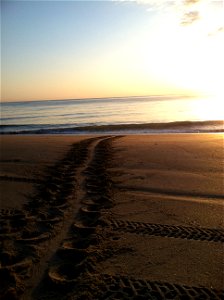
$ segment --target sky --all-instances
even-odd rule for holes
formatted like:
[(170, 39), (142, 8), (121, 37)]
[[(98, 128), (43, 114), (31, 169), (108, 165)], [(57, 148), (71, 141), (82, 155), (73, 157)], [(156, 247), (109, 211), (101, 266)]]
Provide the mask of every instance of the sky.
[(119, 1), (20, 1), (1, 1), (1, 101), (15, 101), (112, 97), (178, 94), (210, 94), (223, 95), (224, 45), (224, 8), (223, 1), (199, 0), (181, 0), (175, 1), (153, 0)]

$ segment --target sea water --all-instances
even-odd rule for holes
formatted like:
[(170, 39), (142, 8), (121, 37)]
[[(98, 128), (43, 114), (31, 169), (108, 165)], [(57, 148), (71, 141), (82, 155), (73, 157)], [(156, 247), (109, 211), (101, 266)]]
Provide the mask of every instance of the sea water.
[[(204, 109), (208, 102), (208, 99), (182, 96), (174, 96), (158, 96), (136, 97), (89, 99), (52, 100), (13, 102), (5, 102), (1, 103), (1, 118), (0, 133), (74, 133), (94, 131), (98, 132), (102, 129), (109, 131), (115, 129), (120, 132), (124, 130), (134, 131), (155, 132), (174, 132), (223, 131), (223, 122), (207, 122), (211, 120), (215, 121), (220, 120), (220, 116), (210, 117), (200, 112)], [(153, 127), (149, 124), (159, 124), (164, 126)], [(136, 126), (136, 131), (135, 128), (136, 123), (143, 126), (141, 128)], [(125, 127), (128, 123), (133, 125), (129, 128)], [(191, 121), (190, 127), (186, 121)], [(200, 123), (194, 123), (197, 121), (203, 121)], [(172, 128), (171, 122), (175, 122)], [(178, 127), (176, 122), (182, 122), (180, 123)]]

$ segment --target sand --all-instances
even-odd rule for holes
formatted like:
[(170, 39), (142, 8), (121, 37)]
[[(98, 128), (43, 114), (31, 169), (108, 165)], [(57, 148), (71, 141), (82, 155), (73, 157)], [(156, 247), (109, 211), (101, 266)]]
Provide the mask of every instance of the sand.
[(164, 135), (95, 136), (1, 136), (0, 179), (1, 207), (0, 228), (0, 279), (1, 283), (0, 292), (2, 299), (195, 299), (220, 299), (224, 296), (223, 251), (224, 234), (223, 173), (223, 134), (170, 134)]

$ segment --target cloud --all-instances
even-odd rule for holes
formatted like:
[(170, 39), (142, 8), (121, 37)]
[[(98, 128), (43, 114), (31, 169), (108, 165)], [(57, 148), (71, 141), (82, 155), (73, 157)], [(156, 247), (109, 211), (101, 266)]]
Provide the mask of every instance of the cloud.
[(184, 3), (182, 4), (187, 5), (192, 5), (199, 2), (201, 0), (186, 0), (182, 2)]
[[(198, 22), (204, 22), (204, 24), (208, 23), (209, 24), (204, 26), (207, 28), (212, 23), (210, 18), (217, 19), (217, 16), (215, 15), (214, 8), (215, 7), (220, 10), (223, 10), (223, 0), (214, 0), (216, 1), (210, 0), (112, 0), (115, 1), (135, 2), (139, 5), (145, 5), (147, 10), (151, 12), (157, 12), (162, 11), (167, 12), (171, 12), (174, 17), (178, 25), (185, 26), (189, 26), (193, 25)], [(223, 27), (220, 27), (217, 32), (223, 31)], [(211, 27), (209, 31), (212, 31)], [(211, 36), (214, 33), (212, 32)]]
[(185, 25), (183, 26), (189, 25), (196, 21), (200, 19), (200, 16), (198, 11), (191, 11), (184, 13), (184, 14), (182, 18), (181, 25)]
[(200, 10), (199, 6), (202, 1), (203, 3), (203, 0), (184, 0), (182, 3), (182, 15), (180, 24), (184, 26), (190, 25), (200, 19)]
[(209, 37), (216, 36), (217, 34), (224, 33), (224, 26), (220, 27), (217, 29), (209, 33), (208, 34)]
[[(176, 13), (177, 21), (183, 25), (189, 25), (195, 21), (199, 19), (199, 13), (195, 8), (192, 12), (193, 7), (203, 0), (174, 0), (170, 1), (164, 0), (128, 0), (126, 1), (132, 2), (134, 2), (140, 5), (144, 5), (146, 6), (148, 11), (173, 11)], [(117, 0), (120, 1), (124, 1), (126, 0)], [(191, 9), (190, 11), (188, 10)], [(178, 20), (179, 17), (179, 22)]]

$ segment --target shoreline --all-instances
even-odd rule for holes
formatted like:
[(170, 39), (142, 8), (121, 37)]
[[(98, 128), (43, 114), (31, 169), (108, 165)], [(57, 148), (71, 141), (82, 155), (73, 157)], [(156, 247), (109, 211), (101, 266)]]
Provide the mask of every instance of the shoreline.
[[(224, 133), (224, 121), (218, 120), (216, 121), (179, 121), (164, 123), (143, 123), (129, 124), (112, 124), (104, 125), (100, 124), (96, 125), (90, 125), (76, 126), (67, 124), (61, 125), (63, 124), (54, 125), (52, 128), (52, 125), (39, 124), (27, 125), (1, 125), (0, 128), (4, 130), (0, 132), (0, 135), (11, 134), (99, 134), (103, 133), (114, 134), (138, 134), (171, 133), (213, 133), (217, 132)], [(36, 128), (37, 129), (29, 129), (29, 127)]]
[(0, 277), (3, 283), (0, 291), (4, 299), (11, 297), (26, 300), (31, 299), (36, 300), (45, 297), (49, 299), (107, 299), (110, 294), (111, 299), (131, 299), (137, 296), (158, 299), (167, 299), (171, 294), (175, 297), (213, 296), (221, 300), (224, 290), (222, 273), (224, 232), (223, 213), (222, 159), (223, 155), (223, 137), (218, 134), (202, 134), (162, 135), (129, 135), (125, 136), (95, 135), (85, 136), (63, 135), (1, 136), (2, 145), (0, 182), (2, 195), (0, 223), (1, 227)]

